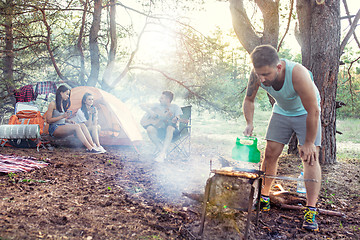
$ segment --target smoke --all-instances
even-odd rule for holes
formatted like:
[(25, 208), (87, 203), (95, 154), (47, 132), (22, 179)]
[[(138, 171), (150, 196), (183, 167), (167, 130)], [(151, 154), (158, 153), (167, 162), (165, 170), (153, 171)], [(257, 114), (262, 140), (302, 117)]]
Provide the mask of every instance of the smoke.
[(208, 159), (201, 159), (191, 158), (186, 161), (182, 161), (178, 157), (177, 159), (160, 164), (156, 164), (154, 168), (153, 167), (154, 182), (157, 186), (155, 187), (159, 190), (159, 194), (163, 195), (164, 201), (171, 203), (177, 203), (185, 201), (183, 193), (203, 193), (206, 181), (208, 179), (210, 171), (210, 165)]
[(140, 149), (141, 154), (137, 160), (130, 158), (123, 161), (125, 172), (121, 175), (119, 180), (124, 189), (128, 192), (131, 197), (142, 200), (151, 201), (158, 203), (187, 206), (194, 202), (182, 193), (199, 194), (203, 194), (206, 182), (210, 174), (210, 159), (204, 156), (193, 154), (186, 160), (180, 155), (172, 153), (163, 163), (159, 163), (154, 160), (155, 157), (152, 153), (154, 147), (148, 142), (149, 146), (145, 143), (146, 150)]

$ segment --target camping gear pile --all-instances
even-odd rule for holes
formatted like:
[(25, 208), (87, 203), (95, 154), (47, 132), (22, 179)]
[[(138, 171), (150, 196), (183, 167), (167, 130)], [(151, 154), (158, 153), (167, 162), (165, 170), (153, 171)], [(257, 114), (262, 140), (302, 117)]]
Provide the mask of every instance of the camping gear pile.
[(44, 123), (44, 118), (35, 106), (29, 105), (24, 103), (18, 102), (15, 108), (16, 109), (15, 114), (10, 117), (8, 124), (4, 125), (0, 125), (0, 139), (2, 140), (1, 145), (4, 146), (6, 145), (15, 147), (26, 148), (39, 148), (43, 143), (40, 138), (41, 134), (43, 133)]
[(4, 173), (19, 172), (28, 172), (35, 169), (39, 169), (48, 166), (48, 163), (41, 161), (37, 161), (36, 158), (30, 157), (22, 157), (8, 156), (0, 154), (0, 172)]

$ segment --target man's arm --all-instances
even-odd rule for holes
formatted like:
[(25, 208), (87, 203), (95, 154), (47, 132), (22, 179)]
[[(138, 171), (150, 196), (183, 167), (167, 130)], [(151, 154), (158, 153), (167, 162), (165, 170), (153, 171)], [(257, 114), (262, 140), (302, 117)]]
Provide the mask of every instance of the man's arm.
[(245, 136), (251, 136), (253, 131), (253, 126), (254, 106), (255, 98), (260, 85), (259, 81), (256, 76), (254, 70), (252, 70), (248, 83), (246, 96), (245, 97), (243, 103), (243, 111), (245, 119), (247, 123), (247, 125), (243, 133), (244, 133)]
[(183, 113), (181, 109), (181, 107), (179, 107), (179, 106), (175, 104), (175, 110), (174, 115), (172, 119), (172, 122), (176, 124), (179, 120), (181, 117), (181, 116)]
[(316, 161), (316, 148), (314, 144), (317, 134), (320, 111), (317, 100), (316, 91), (316, 87), (311, 78), (310, 74), (306, 68), (299, 64), (294, 67), (292, 76), (294, 89), (298, 94), (307, 113), (306, 126), (306, 136), (304, 145), (300, 149), (300, 154), (301, 158), (305, 161), (309, 161), (309, 165), (313, 165), (312, 161)]

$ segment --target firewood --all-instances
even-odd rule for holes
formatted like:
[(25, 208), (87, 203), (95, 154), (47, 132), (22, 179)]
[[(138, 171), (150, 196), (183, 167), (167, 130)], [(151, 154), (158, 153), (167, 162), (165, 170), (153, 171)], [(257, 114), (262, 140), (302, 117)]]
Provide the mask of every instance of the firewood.
[(306, 201), (307, 200), (303, 197), (298, 195), (299, 194), (289, 192), (287, 191), (280, 191), (276, 192), (270, 192), (270, 202), (276, 205), (287, 204), (292, 204), (305, 203)]
[[(317, 211), (321, 214), (323, 214), (333, 216), (345, 217), (345, 214), (337, 211), (327, 210), (322, 209), (318, 208), (317, 207)], [(305, 207), (292, 205), (284, 204), (280, 204), (280, 208), (294, 210), (301, 210)]]
[(204, 194), (190, 193), (184, 193), (183, 191), (182, 195), (187, 197), (191, 199), (199, 202), (203, 202), (204, 198)]

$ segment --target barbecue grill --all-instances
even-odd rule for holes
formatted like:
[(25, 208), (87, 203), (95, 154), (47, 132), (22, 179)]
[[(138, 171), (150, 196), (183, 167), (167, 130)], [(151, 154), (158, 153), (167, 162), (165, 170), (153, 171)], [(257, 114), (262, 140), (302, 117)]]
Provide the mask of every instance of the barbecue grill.
[[(223, 169), (211, 170), (213, 176), (208, 179), (206, 184), (204, 198), (200, 228), (199, 235), (203, 235), (206, 213), (206, 207), (208, 202), (212, 204), (226, 208), (227, 207), (242, 211), (247, 211), (248, 213), (244, 236), (247, 239), (251, 219), (252, 211), (255, 207), (255, 203), (260, 201), (262, 181), (264, 174), (262, 171), (253, 169), (237, 168), (221, 168)], [(260, 205), (256, 203), (256, 224), (257, 226), (259, 215)]]
[[(210, 169), (213, 176), (208, 179), (206, 183), (205, 190), (199, 235), (203, 235), (206, 213), (206, 207), (208, 202), (214, 205), (225, 207), (229, 207), (235, 209), (248, 212), (244, 236), (247, 240), (250, 223), (252, 210), (253, 210), (256, 202), (260, 202), (262, 182), (264, 178), (268, 178), (295, 181), (306, 181), (317, 182), (317, 179), (300, 179), (291, 177), (267, 175), (262, 171), (254, 169), (240, 168), (227, 167), (215, 170)], [(232, 151), (232, 159), (242, 161), (243, 166), (245, 165), (249, 166), (260, 162), (260, 153), (257, 147), (257, 138), (253, 137), (242, 137), (236, 139), (236, 144)], [(256, 226), (258, 222), (260, 208), (260, 204), (256, 204)], [(252, 142), (249, 144), (242, 143), (244, 140)]]

